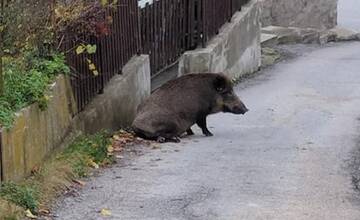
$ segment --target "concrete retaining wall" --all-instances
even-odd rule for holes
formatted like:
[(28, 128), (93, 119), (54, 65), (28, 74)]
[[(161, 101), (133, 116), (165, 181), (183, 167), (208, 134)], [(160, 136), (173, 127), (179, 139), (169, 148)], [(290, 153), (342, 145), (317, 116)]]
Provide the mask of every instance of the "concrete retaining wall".
[(40, 110), (37, 104), (33, 104), (17, 113), (17, 116), (13, 126), (10, 130), (3, 130), (1, 135), (2, 147), (2, 154), (3, 176), (4, 180), (19, 180), (31, 172), (34, 167), (40, 164), (43, 159), (53, 150), (60, 145), (64, 138), (70, 131), (72, 121), (72, 117), (76, 111), (74, 98), (71, 92), (70, 82), (63, 76), (59, 76), (56, 81), (52, 86), (50, 94), (51, 98), (45, 111)]
[(116, 76), (110, 81), (105, 89), (103, 94), (97, 96), (76, 118), (78, 129), (85, 131), (87, 133), (93, 133), (105, 128), (112, 131), (116, 130), (124, 126), (129, 126), (132, 122), (135, 116), (137, 107), (146, 97), (150, 95), (151, 89), (150, 64), (149, 58), (146, 54), (132, 59), (123, 69), (123, 74)]
[(24, 109), (18, 113), (13, 127), (9, 130), (3, 130), (1, 135), (2, 151), (1, 159), (3, 180), (8, 181), (8, 180), (17, 181), (30, 174), (32, 169), (41, 164), (45, 157), (51, 153), (56, 148), (60, 147), (64, 139), (71, 133), (76, 133), (80, 132), (91, 133), (104, 129), (113, 130), (129, 125), (133, 120), (138, 104), (150, 94), (150, 68), (148, 56), (139, 56), (134, 58), (124, 67), (122, 75), (115, 76), (106, 87), (103, 94), (96, 97), (86, 108), (83, 112), (75, 116), (76, 110), (76, 103), (74, 100), (69, 80), (63, 76), (59, 76), (51, 89), (50, 94), (51, 98), (49, 102), (48, 107), (45, 111), (41, 111), (36, 103)]
[(262, 14), (261, 21), (263, 26), (267, 26), (271, 25), (289, 27), (313, 28), (320, 29), (329, 29), (335, 27), (337, 23), (337, 4), (338, 0), (259, 0), (262, 10)]
[(182, 57), (179, 64), (179, 74), (209, 72), (223, 72), (233, 78), (237, 78), (247, 73), (257, 71), (261, 64), (260, 31), (260, 9), (257, 0), (253, 0), (244, 6), (241, 12), (237, 12), (233, 17), (231, 23), (226, 24), (220, 31), (219, 35), (215, 37), (208, 43), (206, 48), (198, 49), (186, 52)]

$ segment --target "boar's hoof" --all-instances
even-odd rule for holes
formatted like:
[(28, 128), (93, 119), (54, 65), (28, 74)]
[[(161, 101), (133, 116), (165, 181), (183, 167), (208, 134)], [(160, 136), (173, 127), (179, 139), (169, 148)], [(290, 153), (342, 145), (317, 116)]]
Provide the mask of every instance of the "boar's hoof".
[(158, 137), (157, 138), (157, 142), (159, 143), (172, 142), (177, 143), (181, 142), (180, 138), (179, 137), (167, 138), (160, 136)]
[(179, 137), (177, 136), (174, 137), (166, 139), (166, 141), (176, 143), (180, 143), (181, 141)]
[(159, 136), (158, 138), (157, 136), (157, 142), (160, 143), (165, 143), (166, 141), (167, 140), (163, 137)]
[(173, 140), (175, 143), (180, 143), (181, 141), (179, 137), (174, 137)]
[(208, 137), (215, 136), (209, 131), (205, 131), (204, 134), (207, 138)]

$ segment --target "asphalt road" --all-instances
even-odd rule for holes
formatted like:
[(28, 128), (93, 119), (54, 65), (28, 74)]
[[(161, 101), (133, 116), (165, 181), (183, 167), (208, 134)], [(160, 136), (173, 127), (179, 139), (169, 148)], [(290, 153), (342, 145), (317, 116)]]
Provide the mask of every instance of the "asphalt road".
[(339, 25), (344, 27), (349, 28), (358, 32), (360, 32), (360, 1), (358, 0), (339, 0), (338, 3), (338, 21)]
[[(94, 178), (84, 187), (79, 196), (66, 198), (56, 211), (57, 219), (72, 220), (80, 219), (163, 220), (286, 220), (290, 219), (297, 220), (360, 220), (360, 194), (354, 188), (354, 174), (358, 169), (357, 158), (360, 120), (360, 42), (338, 44), (306, 52), (298, 58), (280, 63), (266, 70), (261, 74), (238, 85), (236, 90), (250, 110), (245, 116), (226, 114), (218, 114), (210, 117), (208, 123), (215, 137), (203, 137), (199, 129), (195, 130), (196, 136), (184, 138), (180, 144), (164, 144), (158, 149), (141, 148), (139, 156), (135, 156), (103, 172), (98, 178)], [(98, 213), (101, 208), (109, 208), (113, 214), (105, 219)], [(290, 49), (303, 52), (302, 46)]]

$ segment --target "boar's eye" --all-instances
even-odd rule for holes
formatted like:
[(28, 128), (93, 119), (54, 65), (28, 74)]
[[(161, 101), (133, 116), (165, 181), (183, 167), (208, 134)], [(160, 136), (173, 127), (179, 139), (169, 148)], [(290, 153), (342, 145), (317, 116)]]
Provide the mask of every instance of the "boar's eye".
[(214, 86), (216, 91), (219, 92), (224, 92), (224, 91), (226, 88), (226, 79), (224, 77), (218, 76), (217, 76), (213, 83)]
[(220, 87), (218, 87), (217, 86), (216, 91), (221, 93), (224, 92), (224, 88)]
[(231, 90), (229, 90), (223, 93), (224, 97), (228, 99), (232, 99), (236, 96), (234, 92)]

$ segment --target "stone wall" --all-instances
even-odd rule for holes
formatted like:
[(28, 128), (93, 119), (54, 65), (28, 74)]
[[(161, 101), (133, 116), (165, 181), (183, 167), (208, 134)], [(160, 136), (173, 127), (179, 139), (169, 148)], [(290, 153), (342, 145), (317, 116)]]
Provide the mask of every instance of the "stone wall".
[(218, 35), (213, 38), (207, 45), (206, 48), (202, 48), (186, 52), (182, 57), (179, 64), (179, 74), (209, 72), (222, 72), (233, 78), (237, 78), (245, 74), (257, 71), (261, 64), (260, 31), (260, 9), (257, 0), (253, 0), (243, 7), (241, 11), (236, 13), (233, 17), (231, 23), (225, 24)]
[(259, 0), (262, 10), (262, 14), (261, 21), (263, 26), (276, 25), (274, 26), (297, 27), (305, 28), (328, 29), (333, 28), (337, 23), (337, 4), (338, 0)]
[(61, 146), (65, 138), (71, 134), (84, 133), (93, 133), (102, 130), (115, 130), (121, 127), (130, 125), (135, 115), (137, 106), (150, 94), (150, 65), (148, 56), (138, 56), (133, 58), (123, 69), (123, 74), (114, 77), (104, 89), (104, 94), (99, 95), (88, 105), (84, 111), (76, 115), (77, 110), (69, 79), (63, 76), (58, 76), (49, 93), (50, 98), (48, 108), (43, 112), (36, 103), (18, 112), (13, 127), (9, 130), (3, 129), (1, 135), (0, 166), (2, 165), (1, 173), (3, 181), (18, 181), (30, 174), (32, 169), (42, 163), (45, 157), (49, 155), (53, 150)]

